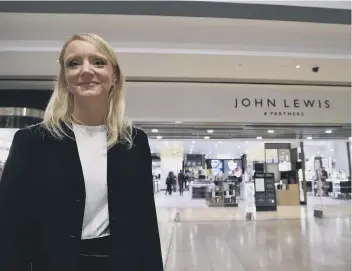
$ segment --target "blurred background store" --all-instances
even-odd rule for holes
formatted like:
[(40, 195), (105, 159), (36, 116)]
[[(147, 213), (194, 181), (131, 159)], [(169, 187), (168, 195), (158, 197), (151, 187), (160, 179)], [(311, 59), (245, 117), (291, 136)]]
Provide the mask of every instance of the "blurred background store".
[[(256, 271), (263, 270), (327, 270), (332, 267), (339, 270), (350, 270), (351, 254), (351, 1), (179, 1), (175, 3), (163, 1), (140, 1), (70, 2), (70, 6), (57, 1), (45, 6), (39, 2), (16, 3), (0, 1), (0, 135), (0, 176), (16, 130), (41, 121), (58, 70), (57, 57), (65, 39), (76, 32), (91, 32), (99, 34), (111, 43), (115, 50), (126, 78), (126, 102), (127, 114), (136, 126), (143, 129), (148, 135), (152, 153), (153, 185), (162, 241), (166, 271), (197, 270), (223, 271), (228, 270)], [(165, 197), (165, 178), (171, 170), (176, 176), (181, 169), (186, 174), (187, 188), (182, 197), (177, 191)], [(139, 187), (134, 184), (127, 184), (124, 188), (133, 201), (133, 191)], [(315, 220), (314, 215), (316, 208), (324, 211), (325, 220)], [(253, 213), (254, 221), (247, 221), (249, 211)]]

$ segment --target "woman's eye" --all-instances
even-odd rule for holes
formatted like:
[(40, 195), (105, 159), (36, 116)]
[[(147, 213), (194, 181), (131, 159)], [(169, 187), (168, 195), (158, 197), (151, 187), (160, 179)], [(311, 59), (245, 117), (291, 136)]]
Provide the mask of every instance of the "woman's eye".
[(105, 62), (101, 60), (95, 60), (93, 64), (96, 66), (101, 67), (105, 66)]
[(77, 67), (79, 64), (79, 62), (74, 60), (70, 60), (72, 61), (68, 61), (66, 64), (66, 67), (73, 68)]

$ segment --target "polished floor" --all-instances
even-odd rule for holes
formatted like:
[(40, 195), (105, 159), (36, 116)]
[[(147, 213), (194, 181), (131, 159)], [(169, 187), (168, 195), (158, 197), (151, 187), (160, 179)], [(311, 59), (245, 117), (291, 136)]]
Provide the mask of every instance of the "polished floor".
[(324, 271), (333, 270), (344, 271), (351, 270), (351, 218), (330, 218), (328, 219), (306, 219), (263, 221), (194, 222), (182, 222), (178, 223), (164, 222), (159, 224), (165, 267), (165, 271), (309, 271)]
[[(158, 193), (155, 198), (158, 216), (165, 271), (286, 271), (324, 271), (333, 270), (344, 271), (351, 270), (351, 201), (341, 201), (324, 199), (323, 203), (324, 219), (314, 218), (313, 213), (314, 209), (321, 208), (320, 201), (310, 197), (308, 206), (285, 206), (279, 207), (277, 212), (266, 212), (254, 213), (255, 221), (245, 221), (246, 209), (243, 205), (237, 208), (208, 208), (203, 200), (192, 200), (187, 192), (182, 198), (176, 194), (172, 196), (166, 196), (162, 193)], [(174, 222), (177, 212), (180, 216), (180, 222)]]

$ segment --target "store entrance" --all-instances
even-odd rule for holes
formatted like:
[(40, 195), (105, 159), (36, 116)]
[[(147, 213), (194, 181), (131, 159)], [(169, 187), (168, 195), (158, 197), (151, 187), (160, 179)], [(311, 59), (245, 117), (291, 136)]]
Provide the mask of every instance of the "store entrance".
[[(182, 165), (182, 173), (184, 177), (176, 173), (171, 194), (162, 188), (164, 179), (160, 179), (160, 191), (155, 194), (157, 206), (161, 210), (176, 208), (175, 214), (179, 214), (180, 220), (191, 221), (265, 219), (281, 219), (313, 217), (314, 210), (318, 208), (325, 208), (327, 215), (350, 215), (350, 197), (351, 193), (349, 176), (350, 172), (347, 148), (349, 140), (265, 140), (261, 139), (251, 140), (217, 140), (208, 138), (195, 140), (191, 139), (177, 140), (167, 142), (160, 139), (150, 140), (153, 151), (158, 152), (158, 145), (177, 144), (184, 149)], [(317, 175), (316, 164), (319, 160), (320, 171), (324, 179), (322, 192), (317, 191)], [(182, 195), (180, 191), (179, 177), (183, 179), (182, 186)], [(163, 165), (162, 158), (160, 158), (159, 167)]]

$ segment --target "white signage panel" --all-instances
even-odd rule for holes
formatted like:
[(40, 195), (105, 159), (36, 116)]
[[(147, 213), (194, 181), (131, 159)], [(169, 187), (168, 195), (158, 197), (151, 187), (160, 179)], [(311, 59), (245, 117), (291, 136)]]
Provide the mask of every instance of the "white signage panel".
[(187, 83), (128, 83), (126, 91), (126, 109), (129, 117), (137, 121), (164, 121), (215, 122), (262, 123), (290, 123), (313, 124), (326, 123), (330, 124), (339, 123), (351, 123), (351, 89), (347, 87), (296, 86), (276, 85), (209, 84)]

